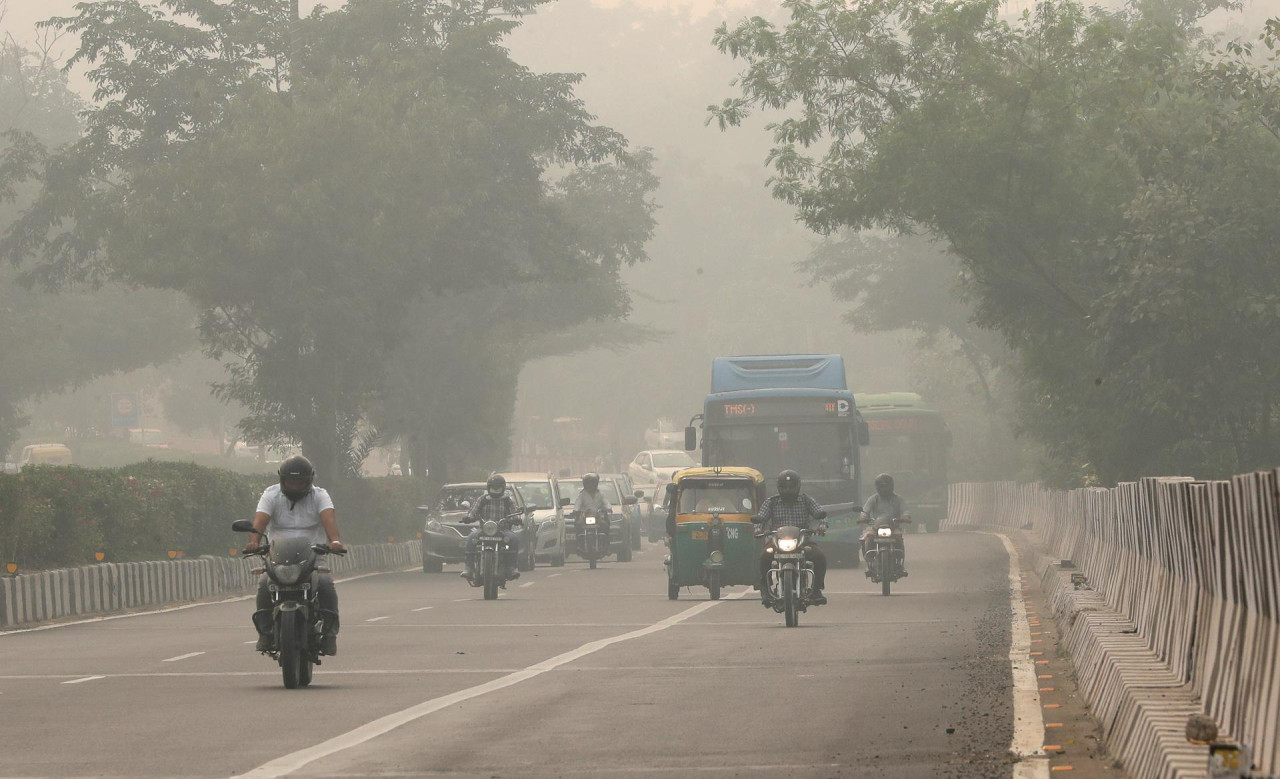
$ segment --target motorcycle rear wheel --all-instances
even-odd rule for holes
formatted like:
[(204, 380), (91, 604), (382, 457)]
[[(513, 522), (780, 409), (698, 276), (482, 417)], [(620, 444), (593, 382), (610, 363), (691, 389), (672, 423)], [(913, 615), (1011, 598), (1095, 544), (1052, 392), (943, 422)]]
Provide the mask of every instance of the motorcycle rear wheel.
[(282, 671), (283, 682), (286, 689), (295, 689), (299, 686), (301, 673), (300, 666), (303, 660), (301, 648), (299, 644), (299, 628), (298, 613), (294, 611), (281, 611), (279, 617), (279, 660)]

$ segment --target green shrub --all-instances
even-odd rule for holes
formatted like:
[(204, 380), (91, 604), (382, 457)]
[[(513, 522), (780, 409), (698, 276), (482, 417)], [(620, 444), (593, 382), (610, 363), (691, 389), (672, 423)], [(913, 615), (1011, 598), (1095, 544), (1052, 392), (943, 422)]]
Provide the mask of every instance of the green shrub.
[[(262, 490), (275, 481), (274, 475), (248, 475), (182, 462), (151, 461), (114, 468), (88, 469), (76, 466), (38, 466), (25, 468), (20, 474), (0, 475), (0, 562), (17, 562), (24, 571), (91, 564), (100, 550), (113, 562), (165, 559), (168, 550), (181, 550), (187, 557), (205, 554), (224, 555), (244, 542), (244, 537), (229, 530), (234, 518), (251, 518)], [(414, 539), (420, 527), (415, 507), (425, 502), (433, 490), (422, 480), (392, 477), (346, 481), (329, 487), (334, 497), (343, 539), (349, 543), (378, 543), (393, 537), (399, 541)]]

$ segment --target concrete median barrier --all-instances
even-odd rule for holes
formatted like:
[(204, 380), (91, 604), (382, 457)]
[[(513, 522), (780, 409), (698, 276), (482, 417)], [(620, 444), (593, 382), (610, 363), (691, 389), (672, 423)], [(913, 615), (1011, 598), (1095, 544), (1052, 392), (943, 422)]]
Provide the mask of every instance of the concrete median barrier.
[(1221, 738), (1251, 746), (1258, 772), (1280, 773), (1280, 474), (1270, 471), (1239, 476), (1229, 481), (1200, 481), (1188, 478), (1152, 478), (1107, 489), (1049, 490), (1031, 483), (955, 484), (950, 488), (951, 526), (971, 525), (1025, 530), (1041, 551), (1037, 566), (1064, 631), (1062, 643), (1077, 670), (1079, 687), (1103, 728), (1108, 749), (1133, 777), (1204, 777), (1207, 750), (1187, 743), (1183, 729), (1190, 714), (1205, 714), (1217, 723)]
[[(200, 558), (126, 563), (102, 563), (78, 568), (26, 573), (0, 579), (0, 630), (19, 628), (73, 617), (105, 615), (146, 608), (181, 604), (215, 597), (247, 594), (256, 586), (257, 578), (250, 570), (260, 566), (258, 559), (204, 556)], [(346, 556), (330, 556), (329, 563), (335, 576), (369, 572), (389, 571), (419, 565), (421, 561), (421, 544), (414, 541), (352, 546)]]

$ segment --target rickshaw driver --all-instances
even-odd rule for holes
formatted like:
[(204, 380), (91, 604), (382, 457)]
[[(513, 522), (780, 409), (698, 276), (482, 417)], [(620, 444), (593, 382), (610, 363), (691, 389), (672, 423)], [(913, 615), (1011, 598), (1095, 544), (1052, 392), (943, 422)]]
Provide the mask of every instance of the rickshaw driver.
[(597, 518), (599, 527), (603, 532), (606, 546), (609, 542), (609, 518), (611, 511), (610, 505), (598, 488), (599, 484), (599, 476), (594, 473), (587, 473), (582, 478), (582, 490), (576, 498), (575, 505), (578, 546), (582, 549), (585, 525), (584, 519), (588, 513), (593, 513)]
[[(870, 497), (865, 503), (861, 511), (861, 520), (872, 522), (863, 532), (861, 540), (862, 552), (865, 560), (867, 544), (874, 532), (873, 528), (875, 521), (883, 519), (909, 521), (910, 517), (905, 500), (895, 492), (895, 481), (889, 473), (880, 473), (875, 480), (876, 494)], [(905, 569), (905, 548), (900, 543), (903, 559), (903, 576), (907, 575)], [(869, 566), (865, 573), (868, 578), (872, 575)]]
[[(825, 514), (814, 499), (800, 491), (801, 480), (797, 471), (787, 469), (781, 472), (777, 479), (777, 494), (765, 500), (753, 522), (762, 526), (763, 532), (769, 532), (779, 527), (788, 526), (811, 529), (818, 533), (825, 532), (827, 526), (823, 520)], [(811, 596), (811, 603), (822, 606), (828, 602), (823, 593), (827, 563), (826, 555), (811, 540), (804, 548), (805, 557), (814, 565), (814, 586)], [(765, 550), (760, 559), (760, 585), (762, 604), (767, 607), (773, 606), (770, 598), (767, 578), (773, 559), (773, 554)]]

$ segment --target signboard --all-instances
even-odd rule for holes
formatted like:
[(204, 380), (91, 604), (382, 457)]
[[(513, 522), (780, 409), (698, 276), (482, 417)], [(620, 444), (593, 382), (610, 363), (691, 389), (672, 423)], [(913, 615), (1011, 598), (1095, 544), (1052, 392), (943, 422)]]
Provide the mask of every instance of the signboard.
[(813, 398), (766, 398), (751, 401), (735, 402), (716, 402), (708, 404), (708, 416), (714, 420), (749, 420), (757, 417), (762, 421), (782, 419), (831, 419), (851, 416), (852, 403), (847, 399)]
[(137, 392), (120, 392), (110, 394), (111, 414), (111, 422), (113, 428), (140, 428), (140, 408), (139, 396)]

